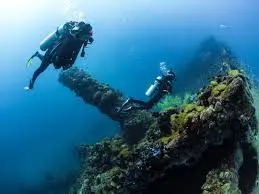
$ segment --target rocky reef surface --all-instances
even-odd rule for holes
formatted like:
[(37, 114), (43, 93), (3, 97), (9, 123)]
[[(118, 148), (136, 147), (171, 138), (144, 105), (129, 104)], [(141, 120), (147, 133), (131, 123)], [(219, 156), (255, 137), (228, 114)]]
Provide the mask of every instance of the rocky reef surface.
[[(122, 94), (109, 86), (95, 80), (84, 71), (76, 68), (61, 74), (59, 81), (78, 95), (83, 98), (85, 102), (94, 105), (102, 112), (121, 125), (121, 134), (113, 138), (107, 138), (93, 145), (81, 145), (79, 152), (83, 166), (75, 184), (71, 187), (70, 194), (130, 194), (146, 193), (201, 194), (228, 194), (251, 193), (256, 184), (258, 163), (257, 153), (252, 143), (252, 138), (257, 132), (257, 123), (251, 90), (252, 86), (248, 77), (242, 70), (230, 68), (236, 65), (236, 59), (227, 57), (220, 58), (222, 65), (230, 67), (211, 78), (208, 82), (192, 101), (180, 108), (172, 108), (159, 112), (140, 110), (133, 111), (125, 115), (118, 114), (116, 110), (122, 103), (124, 98)], [(215, 52), (206, 57), (219, 57)], [(213, 59), (206, 60), (220, 62)]]

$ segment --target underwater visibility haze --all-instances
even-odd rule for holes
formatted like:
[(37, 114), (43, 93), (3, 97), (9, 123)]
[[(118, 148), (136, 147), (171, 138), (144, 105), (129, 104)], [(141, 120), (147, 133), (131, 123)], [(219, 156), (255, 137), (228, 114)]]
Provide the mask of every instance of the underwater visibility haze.
[(58, 80), (62, 70), (57, 70), (51, 66), (36, 80), (33, 90), (27, 92), (23, 89), (28, 83), (33, 73), (40, 64), (40, 60), (35, 58), (30, 66), (26, 67), (26, 61), (39, 47), (40, 42), (60, 25), (70, 21), (84, 21), (92, 25), (94, 42), (85, 49), (86, 54), (84, 58), (78, 56), (74, 66), (82, 68), (96, 80), (122, 92), (125, 97), (131, 97), (147, 101), (146, 91), (160, 72), (159, 63), (164, 62), (176, 75), (176, 81), (172, 93), (173, 97), (178, 92), (186, 92), (187, 83), (192, 83), (192, 78), (198, 74), (199, 68), (191, 67), (192, 71), (186, 71), (187, 66), (181, 64), (188, 64), (203, 40), (212, 36), (226, 44), (231, 50), (243, 68), (248, 71), (250, 76), (257, 81), (259, 74), (259, 14), (259, 2), (252, 0), (220, 0), (216, 1), (196, 0), (192, 1), (168, 0), (153, 1), (149, 0), (111, 0), (107, 1), (97, 0), (76, 0), (72, 1), (64, 0), (5, 0), (0, 3), (0, 53), (0, 163), (0, 194), (25, 194), (29, 193), (56, 194), (67, 194), (80, 172), (79, 148), (80, 144), (93, 144), (107, 137), (113, 137), (121, 132), (120, 123), (105, 110), (101, 111), (86, 100), (73, 93)]

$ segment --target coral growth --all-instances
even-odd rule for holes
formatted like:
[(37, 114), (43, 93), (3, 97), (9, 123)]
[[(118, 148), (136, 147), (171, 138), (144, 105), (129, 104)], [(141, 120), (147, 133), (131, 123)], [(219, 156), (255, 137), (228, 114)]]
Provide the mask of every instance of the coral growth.
[(239, 182), (238, 177), (238, 171), (242, 162), (242, 152), (238, 147), (234, 153), (227, 157), (223, 163), (217, 168), (212, 170), (207, 174), (206, 178), (206, 182), (203, 184), (202, 189), (203, 190), (202, 194), (241, 194), (241, 190), (238, 187)]
[(180, 114), (175, 114), (171, 115), (171, 119), (172, 125), (174, 128), (174, 132), (180, 133), (187, 127), (189, 127), (186, 125), (190, 125), (192, 122), (192, 120), (196, 120), (202, 113), (201, 113), (204, 109), (204, 107), (203, 106), (199, 106), (195, 104), (187, 104), (183, 109)]
[[(196, 101), (191, 104), (186, 104), (180, 112), (171, 114), (168, 119), (171, 119), (171, 132), (165, 136), (162, 135), (164, 131), (155, 125), (158, 121), (153, 121), (145, 137), (140, 141), (131, 146), (127, 145), (122, 138), (106, 140), (87, 149), (84, 159), (87, 165), (78, 181), (82, 193), (144, 193), (152, 184), (165, 176), (171, 170), (185, 166), (191, 169), (202, 157), (202, 153), (209, 150), (211, 146), (217, 146), (222, 145), (225, 140), (231, 140), (234, 146), (246, 141), (245, 134), (252, 128), (255, 111), (252, 102), (248, 79), (241, 74), (232, 76), (232, 75), (217, 77), (217, 85), (213, 85), (209, 84), (204, 90), (209, 90), (211, 94), (204, 98), (205, 91)], [(221, 163), (222, 167), (218, 167), (207, 172), (206, 181), (202, 187), (203, 193), (240, 193), (239, 185), (238, 170), (242, 163), (236, 168), (234, 160), (227, 159), (230, 163)], [(216, 94), (211, 91), (215, 90), (224, 83), (225, 87), (220, 87), (220, 92)], [(74, 190), (80, 189), (75, 185)]]
[[(122, 135), (118, 137), (107, 139), (93, 145), (83, 145), (80, 150), (80, 154), (83, 165), (82, 171), (76, 182), (71, 189), (71, 194), (128, 193), (146, 193), (150, 194), (154, 193), (209, 194), (228, 194), (251, 193), (255, 185), (258, 165), (257, 154), (251, 137), (257, 134), (257, 123), (251, 90), (251, 84), (249, 78), (241, 71), (230, 68), (239, 66), (229, 50), (221, 44), (216, 44), (214, 39), (210, 39), (202, 45), (207, 49), (201, 49), (196, 56), (196, 62), (208, 63), (215, 67), (221, 66), (225, 70), (214, 76), (199, 92), (196, 98), (187, 103), (183, 106), (166, 108), (159, 112), (152, 112), (145, 110), (135, 110), (124, 116), (116, 114), (116, 106), (122, 103), (123, 99), (121, 94), (109, 87), (99, 83), (77, 69), (62, 75), (60, 81), (73, 90), (87, 102), (96, 106), (104, 113), (120, 123), (122, 131)], [(170, 104), (168, 99), (165, 104)]]
[(117, 114), (117, 108), (121, 106), (124, 100), (122, 94), (119, 92), (111, 88), (109, 85), (101, 83), (94, 79), (88, 74), (84, 70), (76, 68), (74, 68), (64, 72), (59, 76), (59, 81), (65, 86), (69, 88), (75, 92), (78, 96), (81, 96), (86, 103), (93, 105), (99, 108), (99, 110), (105, 114), (109, 115), (110, 118), (117, 121), (120, 119)]

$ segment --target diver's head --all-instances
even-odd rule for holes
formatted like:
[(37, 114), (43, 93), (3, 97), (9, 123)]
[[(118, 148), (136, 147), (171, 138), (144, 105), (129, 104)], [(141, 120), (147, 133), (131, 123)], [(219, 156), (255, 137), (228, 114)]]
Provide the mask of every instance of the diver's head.
[(170, 81), (176, 81), (176, 76), (174, 72), (173, 73), (172, 69), (168, 70), (167, 69), (166, 75)]
[(84, 40), (89, 39), (92, 35), (93, 34), (92, 30), (92, 26), (89, 24), (83, 23), (85, 22), (81, 22), (74, 28), (76, 28), (75, 31), (75, 37), (79, 39)]

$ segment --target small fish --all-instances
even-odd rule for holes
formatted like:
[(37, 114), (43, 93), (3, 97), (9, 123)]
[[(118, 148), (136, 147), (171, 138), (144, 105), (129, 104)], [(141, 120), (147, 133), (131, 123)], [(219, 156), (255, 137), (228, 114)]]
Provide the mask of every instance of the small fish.
[(226, 29), (229, 29), (230, 27), (226, 25), (222, 24), (221, 25), (220, 23), (219, 28), (224, 30)]

